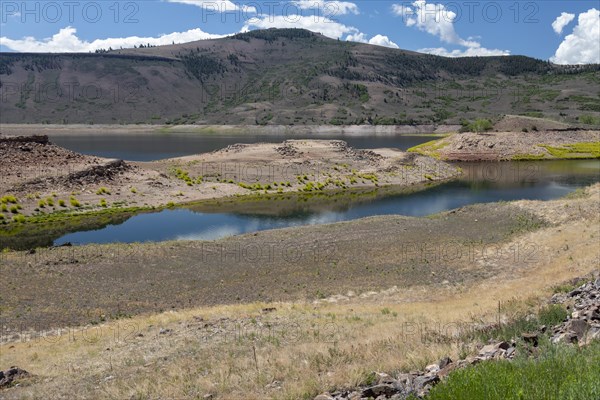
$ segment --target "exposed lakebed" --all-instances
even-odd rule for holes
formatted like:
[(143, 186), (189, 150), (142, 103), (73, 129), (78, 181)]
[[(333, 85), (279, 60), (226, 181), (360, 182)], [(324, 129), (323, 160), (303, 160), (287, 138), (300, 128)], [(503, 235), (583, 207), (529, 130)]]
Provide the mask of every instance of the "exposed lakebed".
[(81, 221), (71, 227), (68, 223), (61, 229), (55, 229), (51, 232), (38, 231), (35, 235), (19, 235), (3, 241), (7, 247), (18, 248), (69, 243), (77, 244), (118, 242), (127, 243), (172, 240), (212, 240), (234, 235), (271, 229), (346, 221), (372, 216), (397, 214), (409, 216), (423, 216), (472, 204), (523, 199), (548, 200), (563, 196), (577, 189), (600, 181), (600, 160), (571, 160), (565, 161), (491, 163), (460, 163), (464, 175), (460, 179), (436, 185), (400, 189), (388, 188), (350, 192), (326, 193), (315, 195), (271, 195), (248, 199), (240, 198), (207, 201), (180, 208), (117, 216), (87, 225)]

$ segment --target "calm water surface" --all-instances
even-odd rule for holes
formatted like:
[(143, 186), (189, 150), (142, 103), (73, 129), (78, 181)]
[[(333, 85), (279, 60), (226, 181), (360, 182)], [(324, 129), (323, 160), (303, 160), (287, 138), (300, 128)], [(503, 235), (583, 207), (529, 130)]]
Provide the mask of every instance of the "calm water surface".
[(104, 157), (135, 161), (150, 161), (209, 152), (223, 148), (233, 144), (240, 143), (248, 144), (261, 142), (272, 143), (279, 143), (289, 139), (324, 139), (345, 140), (351, 147), (367, 149), (391, 147), (403, 150), (440, 137), (428, 135), (400, 136), (396, 135), (381, 135), (364, 136), (336, 134), (321, 134), (317, 136), (306, 135), (268, 134), (259, 135), (253, 134), (220, 134), (216, 135), (187, 133), (141, 133), (136, 134), (102, 135), (94, 134), (72, 135), (52, 135), (51, 140), (58, 145), (79, 153)]
[(600, 181), (600, 160), (584, 160), (580, 161), (561, 161), (505, 163), (470, 163), (460, 164), (465, 174), (461, 179), (422, 190), (382, 196), (357, 196), (352, 199), (341, 200), (337, 198), (325, 201), (295, 199), (284, 201), (267, 200), (262, 207), (252, 207), (253, 212), (228, 211), (226, 206), (222, 212), (210, 213), (187, 209), (165, 210), (160, 212), (137, 215), (118, 225), (110, 225), (99, 230), (68, 233), (53, 242), (57, 245), (69, 242), (75, 244), (121, 242), (127, 243), (151, 241), (200, 239), (209, 240), (245, 233), (278, 228), (346, 221), (369, 216), (396, 214), (411, 216), (422, 216), (476, 203), (524, 199), (549, 200), (563, 196), (578, 188)]

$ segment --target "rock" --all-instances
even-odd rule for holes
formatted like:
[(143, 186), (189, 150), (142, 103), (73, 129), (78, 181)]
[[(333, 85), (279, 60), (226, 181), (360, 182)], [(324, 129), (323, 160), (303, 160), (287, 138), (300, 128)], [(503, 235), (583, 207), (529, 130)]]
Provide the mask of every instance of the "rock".
[(159, 333), (160, 335), (164, 335), (172, 333), (172, 329), (167, 329), (164, 328), (160, 329)]
[(268, 313), (273, 312), (277, 310), (277, 308), (273, 307), (266, 307), (268, 308), (263, 308), (262, 311), (264, 313)]
[(511, 346), (506, 342), (499, 342), (499, 343), (487, 345), (482, 348), (479, 352), (479, 355), (487, 359), (492, 358), (498, 353), (502, 350), (506, 350)]
[(378, 373), (380, 372), (376, 373), (377, 377), (377, 383), (380, 384), (392, 384), (397, 381), (392, 377), (389, 375), (385, 373)]
[(527, 343), (531, 344), (535, 347), (537, 347), (539, 338), (537, 333), (523, 333), (521, 336), (523, 340)]
[(376, 398), (382, 395), (389, 397), (397, 393), (398, 389), (392, 385), (388, 384), (379, 384), (363, 389), (361, 396), (364, 397), (371, 397)]
[(440, 370), (440, 366), (437, 364), (433, 364), (426, 366), (425, 369), (428, 373), (436, 373)]
[(565, 328), (567, 330), (572, 332), (576, 335), (578, 339), (583, 339), (589, 329), (589, 325), (585, 320), (579, 319), (573, 319), (566, 323)]
[(12, 386), (14, 383), (14, 381), (24, 379), (31, 377), (30, 373), (24, 370), (14, 366), (5, 371), (0, 371), (0, 388), (4, 388)]
[(515, 347), (510, 347), (510, 348), (506, 350), (505, 355), (506, 358), (511, 358), (515, 355), (516, 349)]
[(323, 393), (315, 397), (314, 400), (334, 400), (334, 398), (327, 393)]
[(439, 362), (439, 367), (440, 369), (444, 369), (445, 367), (453, 362), (449, 357), (443, 357)]
[(459, 364), (455, 363), (449, 363), (440, 370), (437, 375), (441, 379), (445, 378), (446, 377), (453, 371), (459, 368)]

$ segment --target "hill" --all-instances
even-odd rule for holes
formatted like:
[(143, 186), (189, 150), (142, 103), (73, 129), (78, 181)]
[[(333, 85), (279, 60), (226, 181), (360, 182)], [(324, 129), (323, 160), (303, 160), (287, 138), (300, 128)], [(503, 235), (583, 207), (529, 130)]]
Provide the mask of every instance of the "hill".
[(596, 119), (600, 113), (600, 65), (580, 66), (560, 66), (522, 56), (459, 58), (447, 58), (365, 44), (333, 40), (303, 29), (270, 29), (239, 34), (231, 37), (176, 45), (122, 50), (103, 50), (93, 54), (46, 54), (0, 53), (1, 123), (224, 124), (290, 125), (297, 124), (382, 124), (457, 123), (462, 119), (503, 114), (520, 114), (575, 122), (583, 115)]

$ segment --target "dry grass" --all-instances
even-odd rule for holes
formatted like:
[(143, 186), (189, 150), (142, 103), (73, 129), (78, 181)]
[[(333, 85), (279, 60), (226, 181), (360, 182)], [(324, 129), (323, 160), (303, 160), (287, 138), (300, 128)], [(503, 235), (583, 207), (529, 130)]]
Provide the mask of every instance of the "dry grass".
[[(61, 336), (2, 346), (2, 366), (18, 365), (38, 375), (32, 384), (2, 392), (6, 398), (100, 398), (107, 399), (146, 398), (193, 399), (211, 393), (225, 399), (307, 399), (329, 388), (351, 387), (363, 382), (371, 371), (394, 371), (420, 368), (445, 355), (453, 357), (469, 351), (471, 345), (453, 339), (453, 333), (496, 321), (498, 304), (502, 304), (501, 319), (509, 319), (514, 312), (536, 303), (540, 296), (548, 294), (548, 288), (568, 279), (597, 270), (599, 258), (597, 245), (598, 220), (585, 223), (569, 223), (527, 234), (518, 238), (515, 243), (539, 243), (541, 256), (525, 269), (521, 265), (470, 288), (439, 288), (435, 301), (410, 301), (431, 288), (422, 287), (404, 291), (391, 290), (364, 298), (351, 297), (344, 301), (326, 300), (314, 303), (260, 303), (202, 308), (137, 317), (70, 331)], [(276, 307), (276, 312), (262, 312), (265, 307)], [(172, 329), (165, 334), (160, 334), (161, 329)]]
[[(600, 232), (600, 219), (595, 212), (600, 186), (585, 190), (592, 198), (568, 199), (551, 202), (519, 201), (514, 205), (533, 212), (551, 222), (551, 226), (516, 236), (506, 247), (518, 249), (515, 258), (487, 260), (480, 255), (472, 262), (490, 268), (503, 267), (503, 272), (469, 284), (413, 286), (407, 289), (394, 289), (358, 296), (348, 293), (313, 302), (257, 303), (197, 308), (118, 320), (109, 323), (64, 331), (62, 335), (0, 345), (0, 367), (16, 365), (35, 374), (36, 378), (1, 393), (3, 398), (50, 399), (92, 398), (99, 399), (196, 399), (210, 393), (221, 399), (311, 399), (320, 392), (334, 388), (353, 387), (365, 381), (372, 371), (394, 372), (421, 368), (445, 355), (453, 358), (466, 355), (477, 345), (459, 336), (485, 324), (508, 321), (519, 312), (537, 307), (554, 286), (575, 277), (598, 271), (600, 252), (597, 245)], [(531, 254), (531, 244), (535, 245), (535, 258)], [(273, 306), (275, 311), (264, 311)]]

